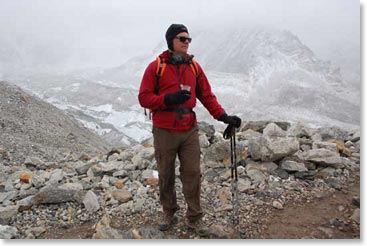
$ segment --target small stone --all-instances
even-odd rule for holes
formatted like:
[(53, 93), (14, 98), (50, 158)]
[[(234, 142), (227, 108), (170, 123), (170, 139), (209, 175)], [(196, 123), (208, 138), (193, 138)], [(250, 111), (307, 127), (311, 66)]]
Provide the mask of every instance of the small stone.
[(153, 187), (157, 187), (159, 182), (159, 179), (157, 178), (148, 178), (144, 180), (144, 185), (149, 185)]
[(119, 201), (123, 203), (124, 203), (132, 199), (132, 195), (128, 190), (124, 189), (120, 190), (115, 190), (111, 192), (113, 193), (111, 193), (114, 199)]
[(278, 202), (280, 201), (274, 200), (272, 204), (273, 207), (280, 210), (284, 209), (283, 205), (281, 204), (283, 203)]
[(353, 197), (352, 200), (352, 204), (356, 206), (360, 207), (360, 197)]
[(351, 217), (350, 217), (351, 219), (359, 224), (360, 224), (360, 209), (358, 208), (356, 209), (355, 209)]
[(115, 182), (114, 185), (116, 188), (121, 189), (124, 187), (124, 183), (121, 181), (119, 180)]
[(21, 182), (29, 184), (30, 182), (30, 178), (31, 180), (32, 174), (30, 173), (24, 173), (20, 175), (19, 178)]
[(92, 190), (88, 191), (83, 201), (83, 203), (85, 207), (88, 211), (94, 212), (98, 210), (100, 207), (98, 200), (98, 197), (93, 193), (95, 192), (91, 191)]

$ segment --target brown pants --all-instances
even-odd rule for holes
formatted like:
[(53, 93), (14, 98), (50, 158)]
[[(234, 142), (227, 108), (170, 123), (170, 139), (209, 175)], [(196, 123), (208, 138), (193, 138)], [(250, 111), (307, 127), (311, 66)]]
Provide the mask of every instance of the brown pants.
[(175, 186), (175, 161), (177, 153), (180, 161), (180, 176), (183, 187), (183, 192), (187, 205), (187, 210), (186, 217), (190, 220), (195, 220), (203, 216), (203, 214), (200, 203), (200, 192), (201, 188), (200, 184), (201, 180), (200, 165), (200, 147), (198, 133), (198, 127), (182, 133), (172, 133), (164, 129), (153, 127), (154, 144), (155, 152), (155, 157), (157, 161), (159, 177), (160, 200), (164, 213), (172, 215), (180, 208), (177, 204)]

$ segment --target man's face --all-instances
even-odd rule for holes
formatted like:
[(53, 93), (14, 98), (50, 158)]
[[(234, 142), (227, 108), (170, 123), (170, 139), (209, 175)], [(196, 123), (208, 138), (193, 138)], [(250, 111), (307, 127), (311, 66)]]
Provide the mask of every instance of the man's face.
[(182, 33), (177, 34), (175, 38), (173, 40), (173, 45), (174, 53), (182, 55), (187, 53), (189, 46), (190, 41), (191, 43), (191, 38), (190, 40), (186, 39), (190, 37), (189, 36), (188, 33), (184, 32), (180, 32)]

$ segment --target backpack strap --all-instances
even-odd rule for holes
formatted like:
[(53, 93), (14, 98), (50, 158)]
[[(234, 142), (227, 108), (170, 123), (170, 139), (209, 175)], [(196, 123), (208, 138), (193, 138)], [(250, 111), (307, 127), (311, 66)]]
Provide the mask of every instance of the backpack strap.
[[(157, 62), (156, 77), (156, 79), (153, 91), (154, 93), (154, 94), (158, 95), (159, 93), (159, 81), (163, 74), (165, 70), (166, 66), (166, 64), (164, 60), (161, 56), (158, 56), (156, 60)], [(151, 121), (151, 117), (152, 111), (153, 110), (149, 109), (149, 118)], [(144, 113), (147, 117), (147, 113), (145, 108), (144, 111)]]
[(199, 79), (198, 66), (196, 60), (192, 57), (194, 56), (191, 56), (189, 64), (192, 70), (196, 77), (196, 87), (195, 87), (197, 99), (198, 98), (200, 99), (202, 97), (202, 93), (199, 83)]
[(197, 62), (193, 59), (195, 58), (192, 58), (190, 63), (189, 63), (191, 68), (193, 72), (196, 76), (197, 78), (198, 76), (198, 67)]
[(165, 70), (167, 64), (166, 63), (162, 57), (158, 56), (157, 58), (157, 62), (156, 77), (156, 82), (154, 88), (154, 92), (157, 96), (159, 93), (159, 81), (163, 74)]

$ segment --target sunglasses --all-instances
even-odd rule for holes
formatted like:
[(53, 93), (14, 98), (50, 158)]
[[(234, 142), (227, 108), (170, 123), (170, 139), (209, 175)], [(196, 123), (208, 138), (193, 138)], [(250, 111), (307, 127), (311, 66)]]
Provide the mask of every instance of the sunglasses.
[(190, 44), (192, 40), (193, 39), (189, 37), (177, 36), (174, 38), (179, 39), (180, 42), (185, 43), (187, 40)]

